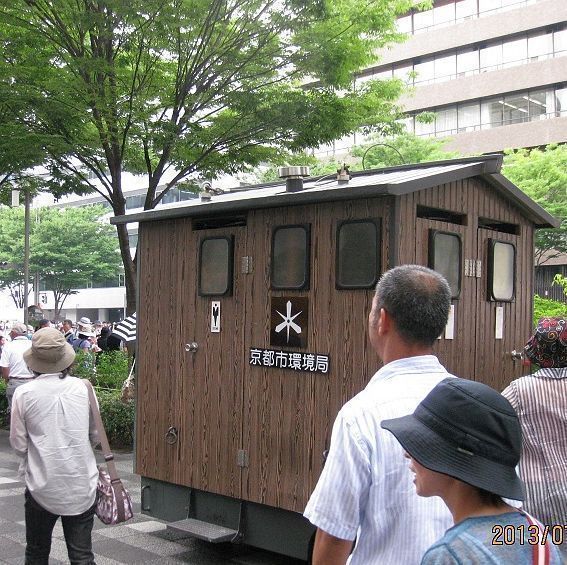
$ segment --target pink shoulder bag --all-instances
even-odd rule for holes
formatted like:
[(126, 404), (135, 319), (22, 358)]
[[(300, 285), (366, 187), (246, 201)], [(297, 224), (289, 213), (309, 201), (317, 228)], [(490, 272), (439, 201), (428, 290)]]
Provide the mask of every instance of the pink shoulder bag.
[(95, 513), (102, 522), (108, 525), (122, 523), (132, 518), (133, 514), (131, 498), (117, 474), (114, 458), (109, 445), (91, 383), (87, 379), (83, 379), (88, 391), (90, 408), (95, 422), (108, 472), (100, 466), (98, 467), (99, 473), (97, 488), (96, 508)]

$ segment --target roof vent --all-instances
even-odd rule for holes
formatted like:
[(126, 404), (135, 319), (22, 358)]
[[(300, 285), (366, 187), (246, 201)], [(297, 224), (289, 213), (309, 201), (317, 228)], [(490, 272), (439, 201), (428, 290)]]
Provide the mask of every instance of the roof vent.
[(348, 183), (351, 178), (349, 171), (349, 166), (345, 164), (343, 164), (341, 168), (337, 170), (337, 181), (339, 185), (349, 184)]
[(303, 190), (303, 177), (307, 177), (310, 176), (310, 171), (308, 166), (287, 166), (279, 168), (279, 178), (286, 178), (286, 192), (295, 192)]

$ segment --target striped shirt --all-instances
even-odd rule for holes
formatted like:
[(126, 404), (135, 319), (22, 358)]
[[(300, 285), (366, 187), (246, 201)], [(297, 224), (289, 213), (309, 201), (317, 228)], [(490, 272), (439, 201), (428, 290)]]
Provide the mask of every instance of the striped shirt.
[(548, 368), (541, 369), (532, 375), (520, 378), (512, 382), (502, 393), (509, 401), (517, 412), (522, 428), (523, 443), (520, 464), (520, 474), (526, 485), (526, 494), (525, 509), (546, 525), (567, 525), (567, 482), (566, 478), (567, 460), (567, 368)]
[(437, 383), (449, 375), (435, 356), (419, 356), (394, 361), (381, 368), (373, 377), (364, 390), (344, 405), (334, 422), (329, 455), (320, 478), (304, 512), (305, 517), (316, 526), (331, 535), (344, 540), (357, 539), (356, 546), (349, 561), (350, 565), (365, 564), (399, 564), (410, 565), (419, 563), (423, 554), (452, 524), (451, 515), (439, 497), (423, 498), (417, 495), (403, 450), (393, 435), (379, 426), (382, 420), (410, 414)]

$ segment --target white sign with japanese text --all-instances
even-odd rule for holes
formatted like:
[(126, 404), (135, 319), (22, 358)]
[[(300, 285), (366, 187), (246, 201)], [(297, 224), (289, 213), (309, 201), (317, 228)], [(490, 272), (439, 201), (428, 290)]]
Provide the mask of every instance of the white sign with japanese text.
[(249, 365), (256, 366), (267, 367), (305, 372), (312, 372), (328, 374), (330, 361), (329, 356), (320, 354), (301, 352), (291, 352), (276, 350), (257, 348), (250, 348)]

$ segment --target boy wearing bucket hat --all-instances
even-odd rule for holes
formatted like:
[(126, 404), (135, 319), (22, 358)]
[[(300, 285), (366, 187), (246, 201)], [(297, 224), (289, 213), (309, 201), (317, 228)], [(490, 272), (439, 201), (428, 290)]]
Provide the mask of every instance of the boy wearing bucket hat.
[(515, 470), (521, 452), (521, 429), (516, 413), (508, 401), (496, 391), (484, 384), (463, 379), (444, 379), (428, 394), (411, 415), (382, 421), (382, 427), (392, 433), (404, 449), (410, 460), (410, 469), (415, 475), (414, 481), (418, 495), (425, 497), (440, 496), (451, 512), (455, 525), (423, 555), (422, 565), (489, 563), (545, 564), (560, 565), (561, 558), (548, 533), (536, 519), (507, 504), (501, 497), (520, 501), (524, 499), (523, 485)]
[(24, 360), (35, 376), (30, 382), (17, 388), (14, 394), (11, 418), (10, 442), (17, 455), (23, 459), (21, 467), (25, 481), (26, 563), (48, 563), (53, 529), (57, 520), (61, 516), (64, 534), (71, 563), (94, 563), (91, 536), (94, 514), (98, 472), (92, 446), (98, 443), (96, 428), (90, 417), (88, 390), (80, 379), (67, 375), (75, 359), (75, 352), (57, 328), (45, 328), (37, 331), (31, 341), (31, 348), (24, 353)]
[[(526, 486), (526, 510), (534, 514), (545, 524), (551, 527), (567, 523), (567, 481), (565, 477), (567, 466), (567, 317), (549, 317), (540, 319), (534, 334), (525, 345), (524, 352), (527, 359), (541, 368), (533, 374), (522, 377), (512, 382), (502, 393), (516, 410), (522, 427), (523, 442), (519, 469)], [(567, 528), (565, 528), (562, 549), (567, 562)]]

